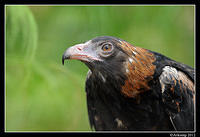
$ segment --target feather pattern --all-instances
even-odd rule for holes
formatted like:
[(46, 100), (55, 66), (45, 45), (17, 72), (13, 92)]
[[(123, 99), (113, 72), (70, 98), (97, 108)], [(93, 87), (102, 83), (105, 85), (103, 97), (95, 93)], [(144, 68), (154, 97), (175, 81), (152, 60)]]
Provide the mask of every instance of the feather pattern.
[(195, 94), (195, 89), (194, 78), (195, 72), (193, 68), (184, 64), (175, 61), (163, 55), (149, 50), (134, 46), (121, 39), (109, 36), (103, 36), (101, 37), (97, 37), (83, 44), (79, 44), (69, 48), (64, 54), (62, 59), (75, 59), (79, 59), (87, 65), (89, 69), (86, 81), (86, 85), (85, 87), (87, 100), (88, 114), (91, 128), (97, 130), (110, 130), (114, 131), (125, 130), (141, 131), (164, 130), (194, 130), (194, 116)]
[(172, 123), (176, 131), (177, 130), (192, 130), (194, 127), (193, 123), (194, 119), (194, 114), (190, 112), (194, 112), (194, 100), (193, 100), (195, 95), (194, 93), (195, 89), (194, 88), (194, 84), (183, 72), (179, 71), (178, 72), (175, 68), (168, 66), (167, 66), (163, 68), (163, 71), (159, 78), (161, 84), (162, 94), (162, 100), (164, 104), (165, 108), (166, 111), (169, 116)]

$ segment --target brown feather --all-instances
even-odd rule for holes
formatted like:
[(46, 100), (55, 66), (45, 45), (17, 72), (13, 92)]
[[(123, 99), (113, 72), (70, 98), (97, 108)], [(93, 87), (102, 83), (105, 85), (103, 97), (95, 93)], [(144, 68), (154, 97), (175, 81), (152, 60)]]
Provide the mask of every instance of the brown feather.
[[(132, 46), (132, 45), (124, 41), (123, 41), (121, 46), (124, 51), (126, 51), (129, 56), (133, 61), (132, 62), (128, 61), (127, 62), (127, 68), (129, 71), (128, 70), (127, 75), (128, 79), (124, 82), (126, 83), (122, 86), (122, 90), (121, 91), (125, 96), (130, 97), (135, 97), (140, 93), (150, 90), (150, 88), (148, 84), (149, 81), (153, 79), (153, 76), (156, 66), (152, 64), (155, 60), (155, 59), (154, 55), (147, 50), (142, 48)], [(137, 54), (134, 54), (135, 53)]]

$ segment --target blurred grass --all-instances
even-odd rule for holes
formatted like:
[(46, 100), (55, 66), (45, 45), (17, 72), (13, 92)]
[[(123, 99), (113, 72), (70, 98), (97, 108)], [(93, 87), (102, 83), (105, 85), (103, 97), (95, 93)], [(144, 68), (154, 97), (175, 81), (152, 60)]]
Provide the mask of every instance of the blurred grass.
[(135, 45), (161, 53), (175, 60), (189, 65), (194, 67), (194, 6), (7, 6), (6, 9), (6, 131), (90, 131), (89, 123), (87, 113), (86, 101), (84, 88), (85, 84), (85, 79), (88, 68), (83, 64), (78, 61), (66, 61), (65, 66), (61, 65), (61, 57), (66, 48), (75, 44), (84, 42), (97, 36), (108, 35), (121, 38)]

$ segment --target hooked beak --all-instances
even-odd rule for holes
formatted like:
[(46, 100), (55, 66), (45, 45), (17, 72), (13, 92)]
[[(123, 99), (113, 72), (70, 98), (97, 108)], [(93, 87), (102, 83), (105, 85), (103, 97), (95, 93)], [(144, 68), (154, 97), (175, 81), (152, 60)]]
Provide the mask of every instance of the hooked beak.
[(90, 62), (96, 60), (100, 61), (99, 60), (101, 59), (98, 59), (92, 50), (88, 43), (90, 42), (88, 42), (83, 44), (78, 44), (74, 46), (68, 48), (64, 53), (62, 57), (62, 63), (64, 66), (64, 60), (69, 59), (74, 59), (79, 60), (85, 62)]

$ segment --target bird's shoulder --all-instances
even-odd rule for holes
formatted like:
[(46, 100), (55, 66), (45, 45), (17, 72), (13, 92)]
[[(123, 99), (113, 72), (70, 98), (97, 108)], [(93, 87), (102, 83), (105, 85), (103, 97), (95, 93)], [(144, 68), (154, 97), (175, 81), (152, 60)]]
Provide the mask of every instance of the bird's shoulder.
[(161, 91), (162, 101), (164, 105), (166, 111), (175, 130), (184, 130), (193, 129), (194, 111), (195, 94), (195, 90), (193, 81), (189, 78), (187, 74), (180, 70), (178, 70), (174, 67), (170, 66), (165, 66), (162, 70), (162, 72), (160, 76), (159, 75), (159, 80), (161, 88)]
[(190, 80), (193, 81), (194, 81), (194, 77), (195, 73), (194, 68), (191, 67), (187, 65), (180, 62), (175, 61), (168, 57), (166, 57), (166, 56), (156, 52), (152, 51), (149, 50), (149, 53), (150, 51), (153, 55), (155, 59), (155, 61), (153, 63), (156, 67), (154, 74), (154, 78), (155, 76), (156, 78), (160, 76), (166, 66), (170, 66), (182, 72), (186, 75), (187, 75)]

